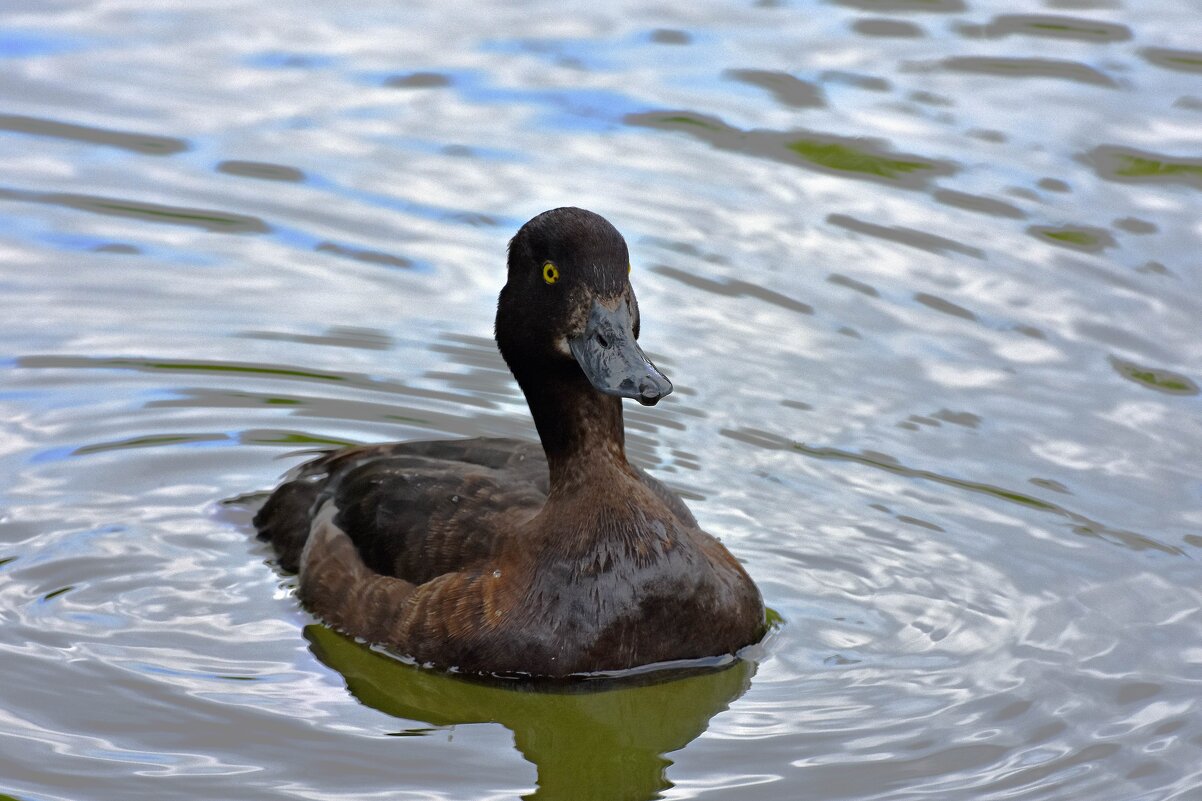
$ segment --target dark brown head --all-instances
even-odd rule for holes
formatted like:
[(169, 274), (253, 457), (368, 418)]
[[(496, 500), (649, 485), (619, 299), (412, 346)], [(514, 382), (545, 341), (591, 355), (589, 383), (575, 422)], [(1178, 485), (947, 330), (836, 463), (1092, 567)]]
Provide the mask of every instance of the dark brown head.
[(630, 266), (628, 249), (621, 234), (601, 216), (582, 209), (567, 207), (541, 213), (522, 226), (509, 244), (508, 279), (500, 294), (495, 329), (497, 342), (503, 357), (528, 396), (535, 381), (583, 375), (599, 393), (631, 398), (652, 406), (672, 390), (671, 384), (638, 347), (639, 311), (628, 277)]

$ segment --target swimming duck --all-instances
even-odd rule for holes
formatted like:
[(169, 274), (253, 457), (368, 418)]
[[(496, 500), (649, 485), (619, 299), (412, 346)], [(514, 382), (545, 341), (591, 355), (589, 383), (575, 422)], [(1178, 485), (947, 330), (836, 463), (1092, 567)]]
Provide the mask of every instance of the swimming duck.
[(673, 388), (638, 346), (640, 314), (629, 278), (629, 253), (622, 235), (600, 215), (574, 207), (543, 212), (522, 226), (509, 244), (507, 282), (499, 294), (495, 326), (496, 344), (528, 402), (541, 443), (489, 438), (370, 445), (333, 451), (306, 464), (274, 491), (253, 520), (261, 538), (270, 541), (284, 570), (299, 571), (298, 596), (308, 609), (335, 628), (434, 666), (474, 673), (562, 676), (732, 653), (760, 638), (766, 626), (762, 596), (743, 568), (718, 540), (702, 531), (680, 497), (625, 458), (622, 398), (652, 406)]

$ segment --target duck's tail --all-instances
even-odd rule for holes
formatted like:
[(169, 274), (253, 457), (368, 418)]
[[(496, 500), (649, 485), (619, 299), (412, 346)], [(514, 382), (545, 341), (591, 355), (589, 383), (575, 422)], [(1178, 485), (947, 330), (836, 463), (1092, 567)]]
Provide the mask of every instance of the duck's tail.
[(271, 495), (253, 519), (259, 539), (270, 542), (275, 550), (280, 568), (289, 573), (298, 573), (301, 554), (310, 532), (315, 505), (325, 481), (300, 478), (283, 483)]
[(286, 572), (295, 573), (299, 571), (301, 555), (311, 530), (321, 494), (336, 483), (340, 476), (363, 459), (380, 451), (382, 447), (369, 445), (328, 450), (292, 469), (282, 484), (275, 489), (253, 519), (258, 538), (271, 543), (276, 553), (279, 567)]

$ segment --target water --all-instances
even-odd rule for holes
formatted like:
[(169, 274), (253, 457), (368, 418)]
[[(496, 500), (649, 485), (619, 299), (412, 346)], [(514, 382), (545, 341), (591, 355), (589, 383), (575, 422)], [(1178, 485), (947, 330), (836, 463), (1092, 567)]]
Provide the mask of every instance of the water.
[[(355, 3), (354, 8), (208, 0), (181, 3), (50, 1), (0, 6), (0, 565), (0, 792), (22, 801), (163, 798), (440, 798), (1039, 799), (1202, 799), (1202, 423), (1202, 227), (1202, 68), (1196, 4), (1171, 0), (1057, 0), (1024, 8), (981, 0), (603, 6)], [(507, 239), (528, 216), (567, 203), (611, 218), (631, 243), (646, 348), (679, 390), (653, 410), (627, 406), (631, 455), (686, 494), (698, 519), (744, 561), (783, 623), (736, 667), (672, 681), (549, 693), (471, 683), (419, 671), (340, 638), (305, 614), (248, 529), (254, 505), (305, 449), (346, 442), (533, 433), (523, 404), (489, 340)]]

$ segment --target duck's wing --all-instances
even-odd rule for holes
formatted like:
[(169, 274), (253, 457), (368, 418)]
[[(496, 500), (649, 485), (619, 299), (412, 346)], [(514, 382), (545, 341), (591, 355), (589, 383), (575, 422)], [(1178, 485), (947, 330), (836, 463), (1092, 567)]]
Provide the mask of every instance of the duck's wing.
[(419, 584), (441, 574), (456, 571), (490, 556), (503, 536), (540, 509), (547, 493), (547, 468), (541, 449), (536, 443), (507, 439), (475, 439), (366, 446), (331, 452), (300, 467), (295, 478), (277, 488), (254, 520), (261, 538), (272, 541), (283, 569), (295, 572), (316, 514), (323, 508), (333, 507), (333, 524), (349, 537), (369, 570)]

